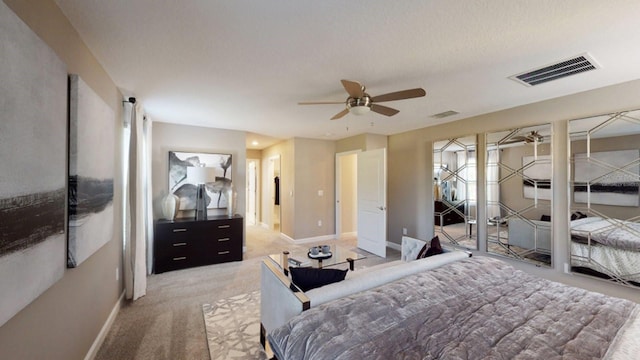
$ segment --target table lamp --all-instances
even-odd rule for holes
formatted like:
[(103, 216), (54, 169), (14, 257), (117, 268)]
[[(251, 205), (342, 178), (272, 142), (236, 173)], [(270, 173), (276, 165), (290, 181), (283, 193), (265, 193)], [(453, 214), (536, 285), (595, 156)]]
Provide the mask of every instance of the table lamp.
[(199, 166), (187, 167), (187, 178), (189, 182), (195, 184), (197, 188), (196, 193), (196, 197), (195, 220), (207, 220), (206, 192), (205, 185), (207, 181), (208, 177), (208, 171), (209, 169), (204, 166), (207, 164), (200, 164)]

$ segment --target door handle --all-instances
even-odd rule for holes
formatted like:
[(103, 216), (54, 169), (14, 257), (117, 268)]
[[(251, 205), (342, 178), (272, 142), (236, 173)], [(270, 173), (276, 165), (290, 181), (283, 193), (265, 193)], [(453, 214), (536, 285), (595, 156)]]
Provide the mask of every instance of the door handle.
[(382, 211), (386, 210), (386, 207), (380, 206), (377, 208)]

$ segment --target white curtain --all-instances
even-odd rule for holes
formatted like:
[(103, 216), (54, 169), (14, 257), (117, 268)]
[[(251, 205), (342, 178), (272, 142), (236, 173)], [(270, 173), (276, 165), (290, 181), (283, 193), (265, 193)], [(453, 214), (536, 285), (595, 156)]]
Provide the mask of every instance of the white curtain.
[(488, 150), (487, 165), (487, 171), (486, 175), (487, 179), (487, 216), (489, 219), (493, 218), (500, 217), (499, 196), (499, 168), (498, 164), (499, 160), (499, 154), (497, 149)]
[(146, 294), (147, 257), (147, 245), (153, 237), (153, 226), (152, 222), (150, 162), (151, 130), (151, 122), (143, 115), (141, 106), (124, 101), (125, 106), (124, 157), (124, 189), (123, 194), (125, 207), (123, 211), (124, 217), (124, 275), (126, 294), (127, 299), (136, 300)]

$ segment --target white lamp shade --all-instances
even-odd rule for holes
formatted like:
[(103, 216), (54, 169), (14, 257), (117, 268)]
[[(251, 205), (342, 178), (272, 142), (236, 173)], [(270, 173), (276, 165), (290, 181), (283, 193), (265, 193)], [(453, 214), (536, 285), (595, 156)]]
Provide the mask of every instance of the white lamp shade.
[(206, 167), (187, 167), (187, 179), (189, 183), (198, 184), (203, 184), (207, 182), (209, 177), (208, 175), (210, 169)]

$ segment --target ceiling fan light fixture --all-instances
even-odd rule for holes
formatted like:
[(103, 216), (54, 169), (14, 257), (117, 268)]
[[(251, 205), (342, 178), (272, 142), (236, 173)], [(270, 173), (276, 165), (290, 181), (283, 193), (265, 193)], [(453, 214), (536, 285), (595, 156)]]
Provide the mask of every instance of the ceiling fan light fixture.
[(371, 99), (367, 93), (363, 97), (357, 98), (349, 97), (346, 102), (346, 105), (350, 113), (354, 115), (363, 115), (367, 113), (371, 110)]
[(370, 111), (370, 107), (366, 106), (357, 106), (353, 107), (350, 107), (349, 110), (351, 114), (356, 115), (363, 115), (369, 112)]

